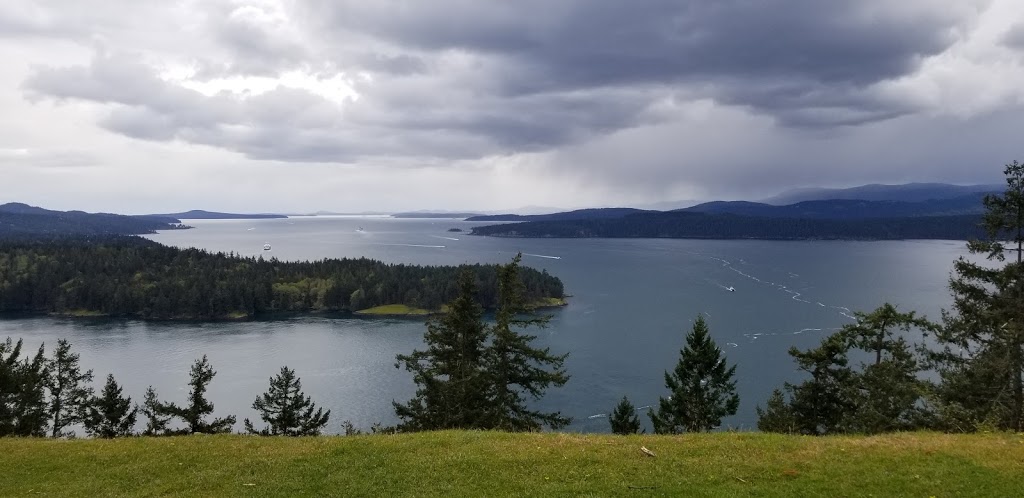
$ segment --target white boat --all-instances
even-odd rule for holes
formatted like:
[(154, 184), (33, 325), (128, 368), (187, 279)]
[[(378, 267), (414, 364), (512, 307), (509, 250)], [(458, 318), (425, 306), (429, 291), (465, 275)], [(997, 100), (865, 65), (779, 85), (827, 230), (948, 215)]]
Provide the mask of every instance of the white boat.
[(271, 250), (271, 246), (269, 243), (265, 243), (263, 247), (263, 250), (267, 251)]
[(730, 286), (725, 289), (730, 292), (735, 292), (735, 288), (731, 286)]

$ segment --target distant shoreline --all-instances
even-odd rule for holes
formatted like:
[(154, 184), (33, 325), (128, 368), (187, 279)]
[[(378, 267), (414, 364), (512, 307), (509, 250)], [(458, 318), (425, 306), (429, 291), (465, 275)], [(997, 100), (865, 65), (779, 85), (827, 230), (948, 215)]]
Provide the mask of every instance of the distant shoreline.
[[(65, 312), (0, 312), (0, 321), (12, 321), (24, 319), (49, 318), (77, 321), (107, 320), (112, 321), (137, 321), (151, 323), (212, 323), (267, 322), (305, 318), (350, 319), (401, 319), (424, 318), (441, 315), (447, 312), (440, 310), (428, 310), (399, 305), (385, 305), (353, 312), (336, 310), (326, 311), (282, 312), (261, 313), (257, 315), (234, 313), (218, 317), (203, 317), (185, 316), (158, 318), (130, 315), (113, 315), (91, 310), (77, 310)], [(532, 304), (529, 309), (536, 311), (562, 308), (568, 306), (568, 301), (564, 298), (548, 298), (547, 302)]]

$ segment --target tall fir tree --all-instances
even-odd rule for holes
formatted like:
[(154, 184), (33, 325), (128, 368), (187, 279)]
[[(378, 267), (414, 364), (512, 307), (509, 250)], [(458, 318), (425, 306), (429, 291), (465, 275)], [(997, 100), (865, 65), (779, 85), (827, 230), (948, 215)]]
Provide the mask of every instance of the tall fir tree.
[(686, 339), (686, 345), (680, 352), (680, 359), (672, 372), (665, 372), (665, 383), (670, 392), (669, 398), (660, 398), (657, 413), (652, 409), (649, 413), (656, 434), (675, 434), (685, 432), (705, 432), (719, 426), (723, 417), (735, 414), (740, 400), (736, 392), (735, 365), (727, 368), (724, 355), (710, 336), (706, 323), (699, 315)]
[(256, 398), (252, 407), (260, 413), (260, 417), (268, 425), (264, 429), (256, 430), (248, 419), (243, 420), (247, 433), (267, 436), (317, 436), (329, 421), (330, 409), (325, 413), (312, 402), (310, 397), (301, 390), (301, 379), (295, 375), (295, 371), (284, 365), (278, 375), (271, 378), (269, 390)]
[(544, 425), (556, 430), (569, 424), (572, 420), (558, 412), (544, 412), (529, 408), (525, 394), (536, 400), (541, 398), (546, 390), (552, 386), (560, 387), (570, 379), (563, 366), (567, 355), (553, 355), (549, 348), (537, 348), (531, 345), (536, 337), (516, 330), (528, 327), (545, 327), (550, 317), (538, 317), (528, 310), (523, 300), (523, 284), (519, 277), (520, 253), (508, 264), (501, 266), (498, 273), (498, 302), (494, 323), (491, 327), (491, 343), (485, 354), (484, 361), (490, 399), (487, 427), (495, 429), (515, 432), (540, 430)]
[(1024, 219), (1024, 165), (1015, 160), (1005, 166), (1006, 190), (1002, 195), (989, 195), (984, 199), (985, 211), (982, 224), (986, 231), (987, 239), (970, 241), (967, 246), (970, 253), (984, 256), (989, 263), (981, 263), (962, 257), (954, 263), (954, 274), (949, 283), (954, 300), (953, 311), (944, 315), (945, 326), (937, 336), (944, 349), (934, 356), (942, 381), (938, 388), (939, 402), (945, 405), (943, 411), (963, 414), (965, 425), (993, 424), (997, 427), (1019, 431), (1024, 430), (1024, 305)]
[(108, 374), (105, 385), (99, 396), (94, 396), (87, 409), (83, 422), (87, 435), (98, 438), (111, 438), (129, 436), (133, 434), (139, 408), (132, 406), (131, 398), (122, 395), (122, 389), (118, 384), (112, 374)]
[[(216, 374), (205, 355), (200, 359), (195, 361), (190, 372), (188, 405), (180, 406), (172, 402), (163, 402), (158, 400), (155, 390), (150, 387), (147, 391), (142, 411), (149, 421), (144, 435), (213, 434), (230, 432), (237, 419), (232, 415), (207, 421), (207, 417), (214, 412), (214, 404), (206, 399), (206, 392), (209, 384)], [(183, 427), (176, 429), (170, 428), (170, 421), (175, 418), (182, 420)]]
[(9, 336), (0, 346), (0, 436), (44, 436), (47, 422), (45, 392), (47, 373), (47, 364), (44, 354), (44, 347), (41, 345), (35, 357), (22, 359), (21, 354), (24, 342), (20, 339), (14, 344)]
[(891, 358), (893, 352), (902, 348), (902, 344), (897, 344), (901, 339), (916, 330), (927, 332), (934, 332), (938, 330), (938, 326), (924, 317), (919, 317), (914, 311), (900, 313), (896, 306), (887, 302), (869, 313), (855, 312), (854, 316), (857, 323), (845, 325), (839, 332), (847, 341), (851, 347), (860, 349), (873, 355), (873, 364), (878, 366), (884, 359)]
[(20, 358), (24, 342), (20, 339), (15, 343), (8, 337), (0, 346), (0, 436), (42, 436), (46, 434), (47, 420), (46, 385), (48, 374), (48, 363), (44, 354), (44, 346), (40, 345), (36, 355), (30, 358)]
[(626, 396), (623, 396), (622, 400), (618, 403), (609, 417), (612, 434), (627, 435), (641, 433), (642, 431), (640, 422), (636, 413), (636, 409)]
[(856, 323), (844, 326), (837, 334), (845, 343), (849, 349), (860, 349), (873, 357), (872, 361), (861, 364), (859, 370), (852, 373), (847, 391), (850, 407), (844, 415), (841, 431), (856, 433), (875, 433), (917, 429), (926, 419), (922, 406), (927, 384), (917, 377), (923, 371), (906, 338), (923, 338), (925, 334), (936, 331), (938, 326), (912, 312), (900, 313), (891, 303), (885, 303), (870, 313), (855, 313)]
[(425, 350), (397, 356), (396, 368), (402, 366), (412, 374), (417, 387), (415, 397), (404, 404), (394, 403), (395, 412), (401, 420), (399, 430), (405, 431), (451, 429), (485, 429), (485, 415), (488, 411), (489, 404), (484, 373), (482, 369), (488, 331), (483, 321), (483, 311), (477, 300), (475, 273), (467, 269), (460, 273), (458, 284), (459, 294), (449, 305), (446, 313), (429, 319), (424, 337)]
[(20, 338), (15, 344), (8, 336), (5, 341), (0, 344), (0, 437), (13, 435), (16, 422), (16, 416), (15, 401), (20, 392), (21, 382), (20, 356), (23, 342)]
[(143, 404), (140, 409), (141, 413), (146, 417), (147, 423), (142, 435), (147, 436), (156, 436), (169, 435), (172, 433), (170, 426), (173, 416), (169, 411), (166, 403), (160, 401), (157, 393), (153, 387), (149, 386), (146, 391), (144, 397)]
[(94, 390), (87, 384), (92, 381), (93, 375), (91, 370), (81, 371), (78, 354), (71, 351), (71, 345), (66, 339), (59, 339), (55, 350), (53, 359), (49, 361), (47, 381), (47, 386), (49, 393), (49, 401), (47, 411), (51, 434), (53, 438), (74, 434), (63, 431), (69, 426), (83, 422)]
[(842, 432), (842, 422), (853, 407), (848, 388), (853, 384), (854, 373), (848, 365), (849, 361), (847, 354), (848, 346), (845, 340), (836, 333), (823, 340), (818, 347), (803, 351), (795, 347), (790, 348), (789, 355), (793, 357), (799, 369), (811, 377), (798, 384), (788, 384), (784, 386), (791, 396), (790, 404), (798, 432), (810, 435), (818, 435)]

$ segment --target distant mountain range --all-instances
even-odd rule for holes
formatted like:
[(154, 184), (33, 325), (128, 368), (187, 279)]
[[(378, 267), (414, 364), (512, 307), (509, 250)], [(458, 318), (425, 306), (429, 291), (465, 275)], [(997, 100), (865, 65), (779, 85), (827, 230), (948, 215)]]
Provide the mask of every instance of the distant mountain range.
[(986, 193), (973, 193), (967, 195), (946, 199), (933, 199), (916, 202), (885, 200), (874, 201), (838, 199), (805, 201), (783, 206), (743, 201), (719, 201), (701, 204), (680, 211), (779, 218), (849, 219), (963, 215), (968, 214), (980, 214), (984, 211), (982, 201)]
[(991, 192), (1000, 192), (1005, 190), (1005, 185), (995, 184), (967, 185), (966, 186), (938, 183), (910, 183), (896, 185), (872, 184), (843, 189), (811, 188), (796, 189), (785, 192), (760, 202), (765, 204), (780, 205), (788, 205), (806, 201), (843, 199), (848, 200), (917, 202), (956, 198), (978, 193)]
[(900, 218), (827, 219), (803, 218), (775, 218), (679, 211), (627, 215), (623, 218), (552, 221), (538, 221), (474, 227), (470, 234), (503, 237), (545, 238), (662, 238), (735, 239), (796, 240), (879, 240), (924, 239), (961, 240), (978, 238), (984, 235), (980, 227), (980, 215), (904, 217)]
[(502, 214), (500, 215), (481, 215), (469, 217), (464, 221), (480, 221), (484, 222), (497, 221), (558, 221), (588, 219), (610, 219), (621, 218), (627, 215), (648, 212), (658, 212), (631, 208), (594, 208), (547, 214), (533, 215)]
[[(792, 239), (820, 238), (857, 239), (895, 239), (910, 238), (965, 239), (982, 236), (978, 225), (983, 208), (982, 200), (986, 194), (1005, 190), (1002, 185), (976, 185), (964, 186), (929, 183), (913, 183), (902, 185), (868, 185), (846, 189), (800, 189), (787, 192), (761, 202), (718, 201), (670, 211), (661, 211), (630, 208), (600, 208), (531, 215), (484, 215), (463, 212), (421, 211), (393, 214), (400, 218), (463, 218), (479, 222), (517, 222), (473, 228), (471, 234), (513, 237), (660, 237)], [(280, 214), (238, 214), (196, 210), (179, 213), (130, 216), (76, 211), (55, 211), (20, 203), (0, 204), (0, 237), (119, 234), (123, 235), (153, 233), (158, 230), (184, 228), (180, 219), (267, 219), (288, 217)]]
[(479, 213), (465, 212), (429, 211), (416, 211), (414, 212), (408, 212), (394, 213), (390, 216), (394, 218), (413, 219), (428, 219), (432, 218), (447, 219), (467, 219), (481, 215)]
[(55, 211), (19, 203), (0, 204), (0, 237), (49, 237), (72, 236), (117, 235), (132, 235), (154, 233), (158, 230), (164, 230), (184, 228), (178, 219), (158, 216), (131, 216), (103, 213), (88, 213), (80, 211)]
[[(806, 239), (948, 239), (961, 240), (981, 237), (983, 233), (979, 226), (985, 194), (1001, 191), (1002, 187), (993, 185), (960, 186), (941, 184), (908, 184), (904, 185), (871, 185), (849, 189), (792, 191), (776, 198), (822, 195), (831, 198), (806, 200), (784, 205), (741, 201), (717, 201), (671, 211), (650, 211), (626, 208), (588, 209), (543, 215), (525, 216), (508, 215), (475, 217), (470, 221), (514, 221), (519, 223), (475, 227), (471, 234), (510, 237), (604, 237)], [(872, 199), (848, 199), (858, 195)]]
[(177, 219), (280, 219), (287, 218), (287, 215), (263, 213), (255, 214), (243, 214), (233, 213), (213, 212), (201, 210), (192, 210), (187, 212), (163, 214), (140, 215), (143, 217)]

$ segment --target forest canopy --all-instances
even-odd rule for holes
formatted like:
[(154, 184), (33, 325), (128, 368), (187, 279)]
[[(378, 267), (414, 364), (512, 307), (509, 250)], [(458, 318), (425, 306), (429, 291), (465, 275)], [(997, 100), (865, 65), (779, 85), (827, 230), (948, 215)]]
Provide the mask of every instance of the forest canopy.
[[(96, 315), (153, 319), (202, 319), (253, 318), (277, 313), (352, 312), (383, 305), (399, 304), (437, 312), (457, 295), (457, 276), (462, 268), (470, 268), (475, 276), (481, 304), (487, 308), (495, 306), (497, 290), (497, 265), (475, 265), (430, 267), (385, 263), (368, 259), (325, 259), (308, 262), (291, 262), (169, 247), (138, 237), (112, 237), (98, 240), (72, 239), (43, 242), (21, 241), (0, 241), (0, 313), (50, 313), (70, 315)], [(540, 302), (563, 297), (563, 282), (544, 271), (523, 268), (521, 274), (526, 302)]]

